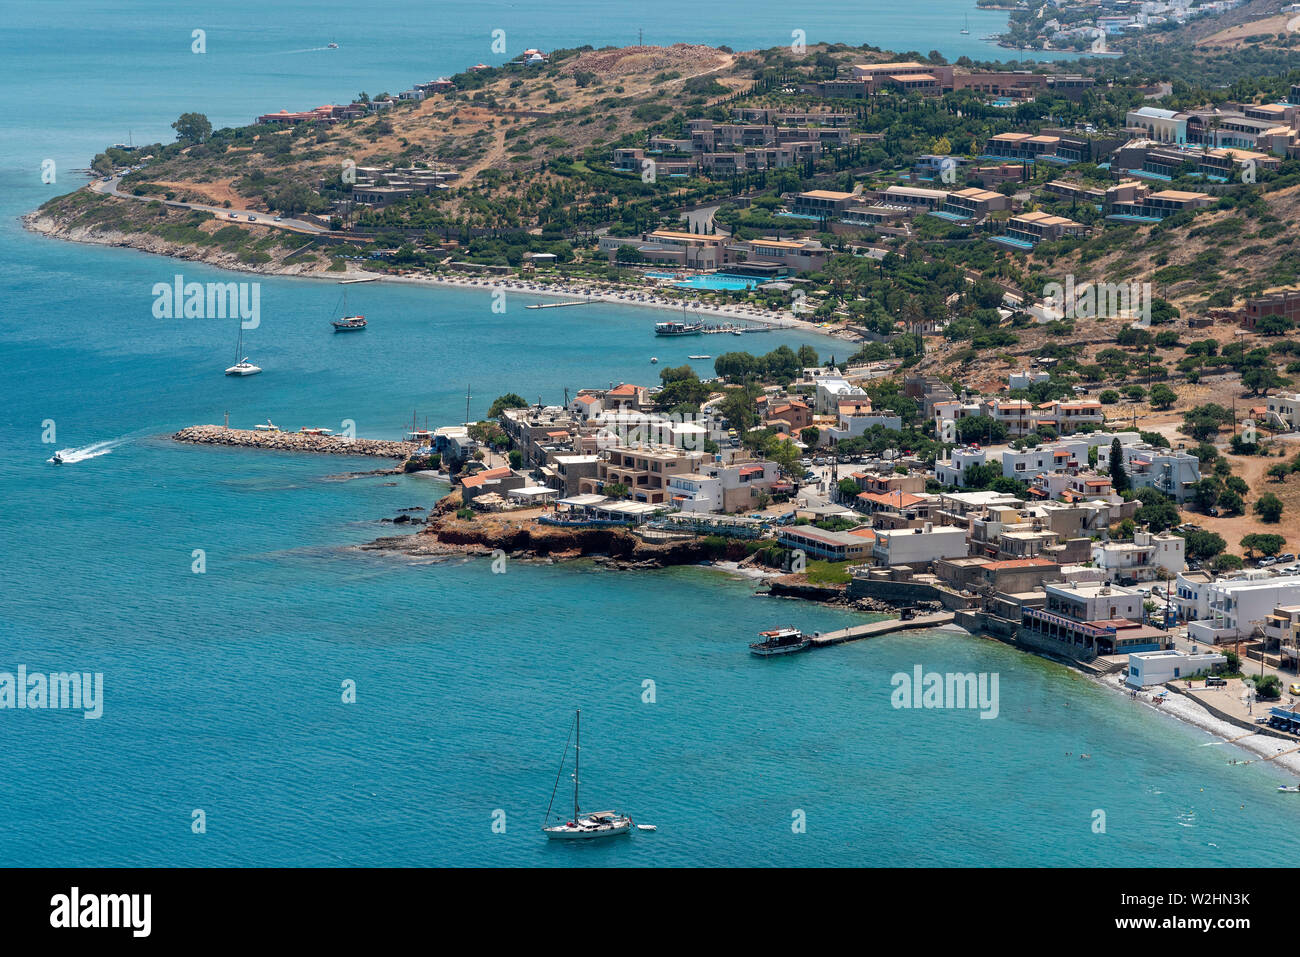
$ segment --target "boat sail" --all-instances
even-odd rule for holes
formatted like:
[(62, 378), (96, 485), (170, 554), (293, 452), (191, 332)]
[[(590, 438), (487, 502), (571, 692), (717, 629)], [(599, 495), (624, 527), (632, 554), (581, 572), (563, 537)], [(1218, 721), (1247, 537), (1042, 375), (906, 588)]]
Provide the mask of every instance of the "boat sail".
[(347, 289), (343, 293), (343, 316), (332, 321), (335, 333), (364, 330), (367, 325), (366, 319), (362, 315), (347, 316)]
[[(572, 818), (566, 822), (549, 826), (544, 824), (542, 829), (550, 840), (586, 840), (611, 837), (631, 833), (634, 823), (630, 817), (617, 811), (582, 812), (579, 799), (580, 739), (580, 709), (575, 714), (574, 731), (575, 768), (573, 774), (574, 789)], [(557, 781), (547, 813), (548, 822), (559, 781), (558, 774)], [(564, 761), (562, 757), (561, 774), (563, 770)], [(567, 757), (567, 742), (565, 753)]]
[(242, 343), (243, 333), (243, 323), (241, 319), (237, 343), (236, 358), (236, 363), (224, 371), (226, 376), (247, 376), (260, 373), (262, 369), (248, 361), (247, 357), (243, 355), (243, 347)]

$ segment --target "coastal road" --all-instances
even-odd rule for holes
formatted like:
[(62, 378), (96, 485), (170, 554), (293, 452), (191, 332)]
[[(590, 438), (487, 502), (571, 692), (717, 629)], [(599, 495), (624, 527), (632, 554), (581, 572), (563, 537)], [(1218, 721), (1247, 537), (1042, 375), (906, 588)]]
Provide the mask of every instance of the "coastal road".
[[(230, 208), (166, 200), (161, 201), (167, 206), (207, 212), (232, 222), (251, 223), (268, 227), (312, 235), (328, 233), (328, 229), (306, 221), (284, 218), (277, 221), (274, 215), (253, 210)], [(147, 202), (158, 200), (156, 196), (143, 195), (139, 196), (118, 189), (122, 176), (115, 176), (106, 181), (101, 178), (95, 178), (87, 185), (91, 191), (120, 198)]]

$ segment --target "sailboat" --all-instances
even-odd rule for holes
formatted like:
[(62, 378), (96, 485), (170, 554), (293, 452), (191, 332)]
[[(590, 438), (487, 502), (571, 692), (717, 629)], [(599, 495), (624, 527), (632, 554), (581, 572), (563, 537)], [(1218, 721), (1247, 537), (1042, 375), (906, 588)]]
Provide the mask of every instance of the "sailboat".
[(262, 369), (249, 361), (247, 357), (243, 355), (243, 324), (241, 320), (236, 353), (236, 363), (224, 371), (226, 376), (247, 376), (260, 373)]
[[(634, 823), (630, 817), (617, 811), (582, 812), (580, 808), (579, 790), (580, 740), (580, 709), (575, 713), (575, 769), (573, 773), (574, 790), (572, 818), (565, 823), (548, 826), (544, 824), (542, 829), (550, 840), (582, 840), (612, 837), (631, 833)], [(550, 819), (551, 805), (548, 805), (547, 820)], [(552, 805), (556, 794), (553, 790)], [(561, 773), (564, 768), (562, 757)], [(559, 782), (557, 774), (556, 789)]]
[(343, 311), (345, 315), (338, 319), (333, 320), (332, 323), (335, 333), (365, 330), (367, 323), (364, 317), (360, 315), (352, 316), (346, 316), (347, 306), (347, 292), (345, 288), (343, 295)]
[(964, 25), (960, 33), (965, 35), (970, 33), (969, 26), (969, 20), (968, 15), (965, 18)]

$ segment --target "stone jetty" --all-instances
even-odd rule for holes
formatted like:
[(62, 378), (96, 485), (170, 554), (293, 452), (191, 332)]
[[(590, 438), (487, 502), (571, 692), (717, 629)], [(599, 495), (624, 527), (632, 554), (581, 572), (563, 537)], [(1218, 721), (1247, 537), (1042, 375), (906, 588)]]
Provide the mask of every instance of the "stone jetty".
[(186, 427), (172, 436), (174, 440), (188, 443), (268, 449), (293, 452), (377, 457), (406, 460), (417, 450), (417, 444), (409, 442), (376, 440), (272, 431), (241, 430), (212, 425)]

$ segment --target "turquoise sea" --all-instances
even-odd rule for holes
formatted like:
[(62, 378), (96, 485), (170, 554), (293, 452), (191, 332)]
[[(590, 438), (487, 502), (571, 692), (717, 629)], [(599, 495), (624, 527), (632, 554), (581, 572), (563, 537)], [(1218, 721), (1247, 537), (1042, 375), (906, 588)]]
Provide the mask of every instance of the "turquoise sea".
[[(774, 2), (695, 4), (665, 0), (648, 13), (629, 4), (388, 3), (381, 18), (344, 4), (4, 3), (0, 41), (0, 355), (6, 371), (0, 425), (0, 670), (102, 672), (106, 699), (98, 721), (67, 711), (0, 711), (0, 865), (1105, 865), (1237, 864), (1264, 832), (1282, 861), (1295, 854), (1275, 771), (1228, 765), (1230, 747), (1094, 686), (1063, 668), (951, 632), (893, 637), (772, 662), (751, 661), (744, 646), (759, 629), (789, 622), (820, 631), (858, 620), (844, 611), (755, 597), (752, 584), (697, 567), (638, 574), (516, 563), (497, 576), (483, 560), (424, 564), (352, 549), (394, 529), (379, 520), (433, 501), (444, 488), (421, 477), (341, 477), (376, 462), (177, 446), (161, 436), (183, 425), (222, 421), (339, 428), (350, 418), (361, 436), (395, 437), (414, 413), (433, 424), (461, 420), (467, 386), (474, 415), (508, 389), (556, 402), (566, 387), (653, 379), (650, 354), (675, 365), (697, 347), (652, 338), (656, 312), (609, 306), (527, 312), (515, 298), (500, 316), (485, 293), (373, 285), (354, 294), (372, 326), (363, 336), (335, 337), (325, 323), (338, 289), (325, 281), (262, 279), (262, 326), (247, 333), (246, 350), (267, 371), (246, 381), (221, 376), (235, 349), (233, 323), (152, 318), (153, 283), (240, 277), (131, 251), (60, 243), (25, 234), (16, 217), (83, 181), (74, 173), (108, 142), (158, 140), (178, 113), (198, 109), (221, 125), (429, 79), (490, 57), (490, 30), (506, 28), (513, 48), (633, 42), (708, 41), (742, 49), (787, 42), (790, 34), (995, 57), (978, 39), (1003, 21), (958, 0), (915, 5), (827, 2), (802, 12)], [(659, 830), (601, 847), (551, 847), (538, 833), (575, 707), (584, 709), (584, 791), (591, 805), (618, 805)], [(890, 677), (915, 667), (999, 675), (1000, 713), (893, 709)], [(107, 442), (106, 453), (58, 469), (45, 462), (52, 450)], [(751, 350), (804, 341), (782, 332), (745, 337)], [(207, 55), (189, 54), (191, 29), (207, 30)], [(57, 183), (40, 183), (42, 159), (57, 161)], [(205, 812), (206, 834), (191, 832), (194, 810)], [(356, 703), (341, 702), (344, 681), (356, 682)], [(206, 572), (192, 573), (194, 550), (204, 550)]]

